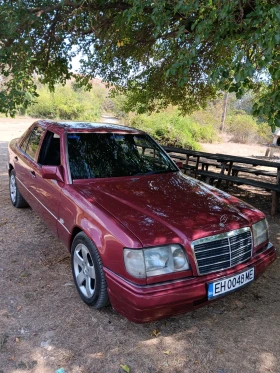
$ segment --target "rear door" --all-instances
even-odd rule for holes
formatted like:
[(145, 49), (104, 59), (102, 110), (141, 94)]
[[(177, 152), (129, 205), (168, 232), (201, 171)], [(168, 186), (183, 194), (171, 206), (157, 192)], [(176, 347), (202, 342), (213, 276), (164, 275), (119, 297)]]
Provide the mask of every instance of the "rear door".
[(30, 205), (32, 208), (36, 208), (37, 201), (32, 194), (29, 189), (31, 181), (34, 175), (32, 173), (34, 166), (35, 168), (37, 155), (39, 148), (39, 146), (45, 133), (45, 129), (39, 126), (35, 125), (30, 130), (25, 137), (18, 146), (18, 154), (14, 158), (14, 165), (16, 176), (17, 181), (17, 185), (22, 195)]

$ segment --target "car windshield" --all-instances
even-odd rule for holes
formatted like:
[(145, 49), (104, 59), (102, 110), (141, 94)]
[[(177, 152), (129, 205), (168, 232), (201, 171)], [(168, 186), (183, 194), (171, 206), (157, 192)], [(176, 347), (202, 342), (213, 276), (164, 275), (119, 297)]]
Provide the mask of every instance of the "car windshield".
[(81, 179), (102, 178), (128, 176), (141, 175), (159, 173), (174, 172), (178, 170), (170, 159), (148, 135), (133, 134), (103, 133), (68, 133), (68, 148), (69, 162), (72, 179)]

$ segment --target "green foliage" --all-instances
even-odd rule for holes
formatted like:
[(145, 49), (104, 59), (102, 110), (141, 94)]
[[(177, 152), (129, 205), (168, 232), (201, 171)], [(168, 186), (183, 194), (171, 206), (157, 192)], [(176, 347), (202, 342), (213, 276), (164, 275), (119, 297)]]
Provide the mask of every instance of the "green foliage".
[[(34, 72), (39, 76), (42, 83), (47, 84), (52, 92), (57, 84), (63, 84), (73, 75), (80, 86), (90, 87), (89, 80), (98, 75), (127, 95), (126, 110), (136, 110), (141, 113), (166, 108), (171, 104), (177, 106), (185, 114), (205, 107), (209, 99), (214, 99), (220, 90), (234, 92), (239, 98), (249, 90), (253, 90), (258, 100), (253, 107), (253, 113), (266, 119), (271, 126), (280, 125), (280, 67), (280, 3), (274, 0), (232, 1), (205, 0), (197, 1), (106, 0), (76, 1), (31, 0), (19, 1), (0, 0), (0, 75), (1, 79), (0, 98), (0, 112), (14, 114), (19, 105), (28, 106), (36, 97), (36, 85), (31, 77)], [(70, 71), (72, 56), (79, 53), (83, 55), (78, 75)]]
[(238, 99), (236, 99), (234, 94), (230, 94), (229, 96), (229, 100), (228, 111), (229, 113), (233, 111), (240, 110), (242, 110), (246, 112), (246, 114), (252, 114), (253, 109), (253, 105), (256, 100), (251, 90), (245, 94), (245, 95)]
[[(115, 90), (111, 90), (109, 96), (109, 98), (105, 101), (109, 101), (111, 105), (110, 108), (111, 110), (109, 111), (113, 112), (116, 117), (123, 120), (127, 120), (128, 116), (128, 115), (125, 108), (126, 104), (126, 98), (124, 95), (118, 94)], [(136, 110), (131, 110), (134, 111)]]
[(261, 143), (271, 143), (272, 141), (272, 134), (271, 127), (267, 124), (269, 123), (262, 122), (260, 123), (258, 123), (258, 131), (257, 129), (258, 135), (258, 142)]
[(227, 131), (227, 132), (233, 136), (232, 141), (240, 143), (260, 143), (267, 142), (271, 141), (271, 129), (267, 123), (263, 123), (257, 124), (256, 120), (252, 116), (248, 115), (244, 112), (240, 112), (239, 114), (232, 115), (228, 117), (228, 121), (229, 125)]
[(197, 141), (206, 142), (211, 142), (215, 140), (217, 136), (213, 126), (210, 125), (202, 126), (189, 117), (182, 117), (176, 110), (171, 110), (159, 113), (155, 113), (149, 116), (144, 114), (130, 117), (129, 124), (133, 127), (146, 131), (162, 145), (194, 149), (199, 151), (200, 147)]
[(43, 86), (38, 90), (39, 95), (35, 103), (30, 106), (27, 111), (28, 115), (39, 118), (59, 119), (68, 120), (73, 120), (94, 121), (100, 118), (102, 105), (104, 101), (106, 93), (106, 90), (96, 89), (88, 92), (83, 89), (74, 87), (69, 84), (65, 86), (57, 86), (55, 92), (51, 92), (47, 87)]

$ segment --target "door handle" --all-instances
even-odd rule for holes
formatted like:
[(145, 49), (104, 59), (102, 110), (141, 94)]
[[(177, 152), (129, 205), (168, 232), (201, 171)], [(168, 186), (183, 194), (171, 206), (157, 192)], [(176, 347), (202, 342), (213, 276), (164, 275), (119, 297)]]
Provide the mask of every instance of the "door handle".
[(18, 157), (16, 155), (14, 158), (15, 161), (18, 161)]
[(35, 179), (36, 175), (35, 171), (30, 171), (30, 173), (33, 179), (34, 177)]

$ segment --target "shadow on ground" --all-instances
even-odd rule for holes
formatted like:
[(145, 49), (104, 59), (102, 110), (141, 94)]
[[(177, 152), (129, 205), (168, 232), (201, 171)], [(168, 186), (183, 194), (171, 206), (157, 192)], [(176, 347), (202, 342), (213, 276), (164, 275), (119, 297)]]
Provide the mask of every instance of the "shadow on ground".
[[(111, 306), (99, 311), (89, 308), (81, 301), (74, 287), (71, 274), (69, 254), (62, 244), (54, 237), (38, 217), (29, 209), (14, 209), (10, 203), (8, 189), (8, 179), (5, 165), (7, 142), (0, 142), (0, 283), (0, 373), (19, 373), (28, 371), (35, 373), (53, 373), (59, 368), (63, 367), (67, 373), (114, 373), (123, 372), (121, 365), (129, 365), (131, 373), (189, 372), (194, 373), (220, 372), (229, 373), (243, 372), (250, 373), (279, 372), (280, 321), (279, 317), (280, 287), (280, 272), (277, 260), (260, 279), (242, 290), (194, 312), (149, 324), (141, 325), (134, 324), (115, 313)], [(269, 211), (269, 195), (256, 196), (250, 192), (234, 188), (230, 191), (256, 206)], [(279, 245), (280, 236), (278, 232), (279, 216), (269, 218), (272, 240), (275, 244)]]

